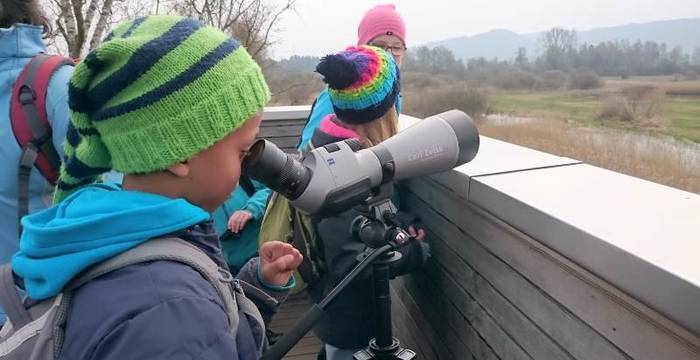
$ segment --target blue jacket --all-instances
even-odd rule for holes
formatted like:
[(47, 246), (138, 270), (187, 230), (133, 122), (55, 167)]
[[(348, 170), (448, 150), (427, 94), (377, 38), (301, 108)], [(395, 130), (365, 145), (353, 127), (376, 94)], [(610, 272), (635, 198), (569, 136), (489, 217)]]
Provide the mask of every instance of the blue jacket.
[[(157, 261), (128, 266), (92, 280), (75, 291), (72, 306), (67, 321), (61, 359), (257, 359), (259, 355), (251, 326), (246, 318), (241, 318), (235, 339), (229, 333), (229, 327), (223, 304), (216, 291), (197, 271), (183, 264), (166, 261)], [(206, 211), (182, 199), (172, 199), (153, 194), (123, 190), (117, 185), (104, 184), (88, 186), (71, 195), (57, 206), (25, 217), (22, 223), (24, 227), (19, 251), (12, 259), (13, 270), (23, 280), (30, 299), (41, 299), (56, 295), (68, 281), (85, 268), (123, 252), (155, 237), (176, 236), (195, 244), (221, 266), (225, 266), (215, 231)], [(264, 287), (258, 278), (258, 258), (250, 261), (237, 276), (259, 287)], [(282, 301), (288, 288), (266, 288), (268, 293)]]
[[(10, 95), (15, 81), (24, 67), (35, 54), (48, 51), (42, 40), (42, 27), (18, 24), (11, 28), (0, 28), (0, 163), (2, 167), (0, 174), (0, 263), (8, 263), (12, 255), (18, 250), (17, 207), (17, 172), (21, 150), (14, 137), (9, 117)], [(64, 156), (62, 144), (65, 137), (69, 118), (67, 98), (68, 83), (73, 67), (65, 66), (55, 73), (49, 84), (46, 108), (49, 121), (53, 130), (53, 143), (60, 156)], [(35, 168), (31, 173), (29, 192), (30, 190), (29, 213), (35, 212), (46, 208), (51, 205), (53, 188)]]
[[(327, 86), (316, 98), (313, 105), (308, 119), (302, 131), (300, 142), (297, 147), (300, 151), (304, 149), (314, 134), (315, 129), (317, 129), (324, 118), (328, 115), (334, 113), (333, 107), (330, 98)], [(399, 94), (396, 101), (396, 109), (400, 115), (402, 103), (402, 96)]]
[(258, 249), (258, 240), (261, 224), (266, 208), (268, 198), (272, 190), (261, 183), (253, 180), (252, 182), (256, 192), (250, 197), (240, 186), (236, 188), (228, 200), (211, 215), (218, 235), (220, 236), (227, 230), (229, 217), (239, 210), (246, 210), (250, 212), (253, 217), (239, 234), (230, 239), (222, 239), (221, 243), (225, 259), (232, 269), (239, 269), (246, 263), (249, 258), (256, 256)]

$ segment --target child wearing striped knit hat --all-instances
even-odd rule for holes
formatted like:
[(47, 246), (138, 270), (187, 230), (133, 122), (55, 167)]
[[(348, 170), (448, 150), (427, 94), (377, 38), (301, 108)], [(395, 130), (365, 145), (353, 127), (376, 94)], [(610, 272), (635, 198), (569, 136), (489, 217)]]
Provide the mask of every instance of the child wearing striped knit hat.
[[(19, 252), (12, 259), (12, 270), (22, 279), (27, 295), (36, 301), (55, 296), (83, 270), (161, 237), (177, 238), (206, 255), (224, 276), (226, 267), (209, 213), (222, 204), (237, 185), (242, 159), (258, 133), (262, 110), (270, 95), (259, 66), (238, 42), (218, 30), (192, 19), (170, 16), (150, 16), (122, 23), (76, 67), (69, 86), (70, 124), (65, 145), (65, 159), (55, 196), (58, 205), (24, 218)], [(227, 314), (224, 297), (196, 269), (179, 262), (160, 260), (125, 266), (95, 278), (72, 291), (71, 303), (76, 311), (68, 311), (61, 352), (62, 359), (116, 359), (125, 358), (160, 359), (195, 357), (211, 359), (258, 358), (266, 344), (264, 330), (249, 317)], [(287, 243), (271, 242), (260, 248), (260, 258), (251, 259), (237, 276), (280, 301), (294, 284), (293, 271), (301, 262), (301, 254)], [(101, 174), (112, 169), (125, 174), (123, 186), (95, 183)]]
[[(327, 83), (334, 113), (325, 117), (314, 133), (306, 150), (350, 138), (356, 138), (365, 146), (375, 145), (396, 134), (398, 120), (395, 105), (400, 89), (400, 74), (393, 57), (385, 51), (376, 47), (361, 45), (347, 48), (343, 51), (323, 58), (316, 69)], [(375, 319), (371, 276), (361, 276), (352, 282), (327, 310), (325, 315), (313, 330), (325, 344), (324, 351), (328, 360), (351, 360), (353, 353), (365, 347), (375, 335)], [(316, 228), (328, 269), (324, 279), (308, 291), (315, 303), (321, 301), (325, 289), (319, 288), (327, 284), (336, 284), (356, 265), (359, 255), (365, 251), (365, 245), (352, 237), (349, 231), (351, 223), (359, 214), (357, 210), (353, 209), (342, 213), (319, 219)], [(429, 252), (428, 244), (422, 241), (414, 241), (399, 250), (403, 257), (392, 270), (393, 276), (407, 273), (425, 263)], [(408, 232), (420, 240), (425, 236), (424, 230), (405, 224)], [(407, 218), (402, 213), (399, 218)]]

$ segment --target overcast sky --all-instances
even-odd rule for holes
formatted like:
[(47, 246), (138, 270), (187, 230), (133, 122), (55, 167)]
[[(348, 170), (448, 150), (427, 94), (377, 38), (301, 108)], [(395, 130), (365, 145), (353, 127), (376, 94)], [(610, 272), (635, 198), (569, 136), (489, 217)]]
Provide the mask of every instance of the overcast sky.
[[(476, 34), (494, 29), (506, 29), (521, 33), (540, 32), (556, 26), (586, 30), (593, 28), (672, 19), (700, 17), (700, 0), (463, 0), (395, 0), (393, 2), (406, 21), (408, 46), (416, 46), (431, 41)], [(365, 11), (375, 5), (390, 2), (371, 0), (298, 0), (297, 13), (288, 13), (281, 23), (281, 31), (276, 35), (279, 42), (274, 49), (274, 57), (279, 59), (293, 55), (321, 55), (335, 51), (355, 42), (357, 25)]]

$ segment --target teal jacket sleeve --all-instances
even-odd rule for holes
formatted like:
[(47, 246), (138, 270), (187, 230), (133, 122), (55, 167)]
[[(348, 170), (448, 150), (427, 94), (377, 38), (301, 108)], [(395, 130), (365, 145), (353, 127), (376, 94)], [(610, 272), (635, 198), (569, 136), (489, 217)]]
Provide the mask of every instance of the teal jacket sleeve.
[(265, 212), (267, 201), (272, 191), (263, 184), (256, 181), (252, 181), (255, 189), (256, 190), (252, 197), (250, 197), (245, 206), (245, 209), (249, 210), (252, 214), (255, 220), (261, 220)]
[(317, 96), (317, 97), (311, 110), (307, 123), (302, 131), (301, 138), (298, 148), (300, 150), (304, 149), (311, 139), (316, 128), (318, 128), (323, 118), (328, 115), (334, 112), (327, 87)]

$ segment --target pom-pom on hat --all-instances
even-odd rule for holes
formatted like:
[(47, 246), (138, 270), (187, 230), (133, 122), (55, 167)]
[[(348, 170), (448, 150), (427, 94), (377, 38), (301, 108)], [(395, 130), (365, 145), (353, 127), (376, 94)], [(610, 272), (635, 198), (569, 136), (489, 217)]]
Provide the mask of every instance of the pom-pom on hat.
[(344, 122), (351, 124), (360, 124), (373, 121), (381, 117), (394, 106), (397, 97), (400, 91), (400, 75), (393, 56), (380, 48), (362, 45), (349, 47), (345, 50), (335, 54), (324, 56), (315, 70), (323, 76), (323, 81), (328, 84), (330, 97), (336, 116)]

